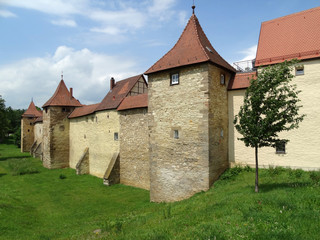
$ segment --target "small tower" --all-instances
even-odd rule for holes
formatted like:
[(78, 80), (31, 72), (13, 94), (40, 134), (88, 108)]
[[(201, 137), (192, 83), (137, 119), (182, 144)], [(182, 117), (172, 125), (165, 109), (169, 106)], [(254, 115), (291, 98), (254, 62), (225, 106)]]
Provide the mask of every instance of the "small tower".
[(32, 100), (27, 110), (22, 114), (21, 121), (21, 152), (29, 152), (34, 142), (34, 122), (37, 118), (42, 116), (42, 112), (38, 110), (37, 109), (33, 101)]
[(68, 115), (73, 111), (75, 107), (79, 107), (82, 106), (80, 102), (72, 96), (72, 87), (69, 92), (62, 78), (54, 94), (43, 106), (44, 111), (43, 112), (43, 165), (46, 167), (51, 169), (56, 168), (63, 168), (69, 166), (69, 124)]
[(228, 166), (227, 150), (228, 140), (228, 109), (227, 88), (228, 82), (236, 71), (214, 49), (204, 33), (194, 12), (193, 6), (193, 14), (175, 46), (147, 71), (149, 87), (148, 96), (149, 127), (150, 139), (150, 195), (151, 201), (162, 202), (178, 201), (189, 197), (198, 192), (209, 189), (212, 184)]

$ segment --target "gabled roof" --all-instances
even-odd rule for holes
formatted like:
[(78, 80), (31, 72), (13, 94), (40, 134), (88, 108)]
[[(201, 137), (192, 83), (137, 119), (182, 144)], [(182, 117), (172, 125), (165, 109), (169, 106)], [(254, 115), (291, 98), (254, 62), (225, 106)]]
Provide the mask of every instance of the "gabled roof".
[(22, 117), (40, 117), (42, 116), (42, 112), (38, 110), (37, 109), (33, 101), (32, 100), (28, 108), (22, 115)]
[(84, 105), (81, 107), (73, 109), (75, 110), (68, 116), (69, 120), (70, 118), (74, 118), (88, 115), (94, 113), (99, 104), (98, 102), (97, 104), (88, 105)]
[(300, 59), (308, 59), (320, 57), (320, 7), (311, 9), (264, 22), (261, 25), (260, 35), (257, 52), (255, 65), (258, 66), (273, 64), (281, 62), (295, 58)]
[(256, 79), (257, 77), (257, 73), (255, 70), (254, 72), (236, 73), (236, 74), (233, 79), (231, 79), (228, 86), (228, 90), (232, 90), (245, 89), (249, 87), (250, 85), (250, 80), (252, 79)]
[(76, 107), (81, 106), (83, 105), (76, 99), (72, 96), (71, 95), (66, 86), (63, 80), (61, 80), (55, 92), (51, 98), (43, 105), (43, 107), (54, 106), (72, 106)]
[(143, 75), (136, 75), (138, 76), (131, 77), (121, 81), (115, 83), (115, 85), (113, 89), (108, 92), (108, 93), (96, 109), (96, 111), (98, 111), (110, 109), (116, 109), (134, 86), (140, 78), (144, 79)]
[(123, 110), (139, 108), (143, 108), (148, 107), (148, 94), (138, 94), (140, 95), (130, 96), (129, 96), (125, 98), (117, 109), (118, 111)]
[(179, 39), (173, 48), (151, 67), (144, 74), (148, 74), (169, 69), (188, 65), (193, 64), (205, 62), (211, 62), (220, 66), (232, 72), (235, 72), (235, 69), (220, 56), (212, 46), (201, 27), (199, 22), (195, 14), (192, 14), (187, 25)]

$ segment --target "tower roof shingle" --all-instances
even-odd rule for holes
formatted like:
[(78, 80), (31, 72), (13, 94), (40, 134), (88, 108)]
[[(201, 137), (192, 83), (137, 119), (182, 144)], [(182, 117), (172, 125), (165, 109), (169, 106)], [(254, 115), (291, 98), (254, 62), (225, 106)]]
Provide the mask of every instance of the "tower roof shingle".
[(42, 117), (42, 112), (37, 109), (33, 101), (32, 100), (28, 108), (22, 115), (22, 117)]
[(179, 39), (173, 48), (144, 73), (149, 74), (178, 67), (199, 63), (206, 62), (210, 62), (220, 66), (232, 72), (236, 72), (234, 68), (222, 58), (212, 46), (210, 42), (206, 36), (195, 14), (192, 14), (188, 22), (188, 23)]
[(61, 80), (55, 92), (51, 98), (43, 105), (43, 107), (54, 106), (71, 106), (78, 107), (83, 105), (78, 101), (78, 100), (73, 97), (67, 88), (63, 80)]

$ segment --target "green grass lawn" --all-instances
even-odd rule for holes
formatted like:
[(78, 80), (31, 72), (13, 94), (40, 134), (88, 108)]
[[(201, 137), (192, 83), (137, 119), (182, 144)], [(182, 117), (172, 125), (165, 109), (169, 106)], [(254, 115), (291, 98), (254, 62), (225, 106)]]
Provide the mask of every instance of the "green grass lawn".
[(218, 239), (320, 239), (320, 172), (308, 172), (279, 168), (272, 168), (268, 170), (260, 170), (260, 194), (254, 193), (254, 172), (249, 168), (235, 168), (227, 171), (214, 185), (209, 191), (200, 193), (187, 200), (169, 204), (149, 203), (149, 192), (144, 190), (122, 185), (104, 186), (101, 179), (88, 175), (76, 175), (75, 170), (69, 169), (50, 170), (43, 168), (40, 160), (31, 158), (28, 154), (22, 153), (15, 146), (8, 144), (0, 144), (0, 239)]

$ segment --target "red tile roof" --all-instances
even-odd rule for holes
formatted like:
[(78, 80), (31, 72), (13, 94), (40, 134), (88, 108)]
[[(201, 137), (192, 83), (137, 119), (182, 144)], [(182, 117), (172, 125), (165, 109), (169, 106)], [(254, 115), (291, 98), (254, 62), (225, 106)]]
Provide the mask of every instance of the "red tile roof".
[(110, 109), (116, 109), (134, 86), (136, 83), (140, 78), (144, 78), (143, 75), (136, 75), (138, 76), (131, 77), (121, 81), (115, 83), (115, 85), (113, 89), (108, 92), (108, 93), (99, 105), (96, 110), (97, 111), (105, 110)]
[(230, 81), (228, 86), (228, 90), (232, 90), (243, 89), (248, 88), (250, 85), (250, 81), (252, 78), (255, 79), (257, 78), (257, 72), (247, 72), (245, 73), (236, 73), (235, 77)]
[(270, 21), (262, 22), (261, 27), (259, 41), (256, 58), (256, 66), (267, 65), (277, 63), (295, 58), (300, 59), (308, 59), (320, 57), (320, 7), (315, 8), (278, 18)]
[(43, 122), (43, 117), (41, 116), (42, 117), (37, 117), (34, 121), (33, 123), (35, 123), (33, 124), (37, 123)]
[(118, 111), (123, 110), (139, 108), (143, 108), (148, 107), (148, 94), (138, 94), (140, 95), (130, 96), (129, 96), (125, 98), (117, 109)]
[(28, 108), (22, 115), (22, 117), (40, 117), (42, 116), (42, 112), (38, 110), (37, 109), (33, 101), (32, 100)]
[(148, 74), (169, 69), (188, 65), (193, 64), (205, 62), (211, 62), (231, 71), (231, 72), (235, 72), (235, 69), (220, 56), (212, 46), (201, 27), (196, 15), (193, 14), (190, 18), (188, 23), (179, 39), (173, 48), (151, 67), (147, 70), (145, 74)]
[(71, 95), (66, 86), (63, 80), (61, 80), (55, 92), (51, 98), (43, 105), (43, 107), (54, 106), (76, 106), (74, 107), (82, 106), (82, 104), (76, 99), (72, 96)]
[(84, 105), (81, 107), (73, 109), (75, 110), (67, 117), (70, 118), (74, 118), (88, 115), (94, 113), (99, 104), (98, 102), (97, 104), (88, 105)]

